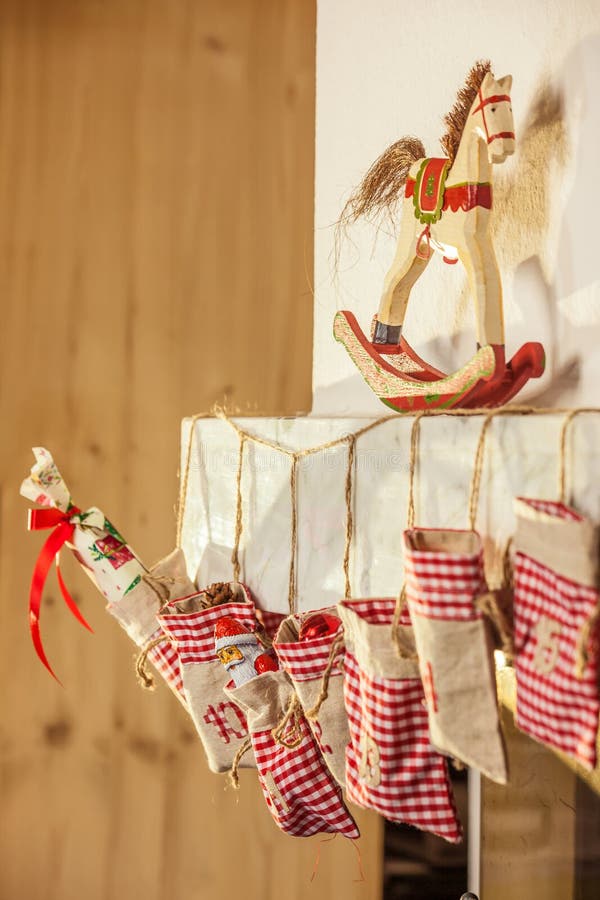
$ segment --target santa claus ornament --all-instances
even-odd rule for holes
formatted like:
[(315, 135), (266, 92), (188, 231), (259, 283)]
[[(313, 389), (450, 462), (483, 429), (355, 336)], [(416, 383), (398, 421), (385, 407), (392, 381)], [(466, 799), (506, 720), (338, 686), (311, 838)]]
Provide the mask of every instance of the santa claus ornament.
[(278, 666), (274, 658), (264, 648), (255, 635), (240, 622), (230, 616), (224, 616), (215, 623), (215, 651), (218, 658), (232, 678), (235, 686), (239, 687), (257, 675), (267, 671), (277, 671)]

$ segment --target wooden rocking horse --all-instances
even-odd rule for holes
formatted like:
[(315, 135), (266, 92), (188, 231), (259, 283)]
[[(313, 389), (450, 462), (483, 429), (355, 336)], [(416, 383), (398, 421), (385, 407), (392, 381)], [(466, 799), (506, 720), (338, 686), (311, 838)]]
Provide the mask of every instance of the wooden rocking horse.
[[(489, 62), (479, 62), (472, 68), (451, 112), (444, 118), (448, 129), (441, 141), (446, 158), (425, 158), (425, 148), (417, 138), (404, 137), (387, 149), (374, 164), (347, 203), (339, 222), (344, 227), (362, 216), (390, 212), (404, 187), (403, 211), (396, 255), (387, 275), (377, 315), (373, 318), (371, 339), (367, 339), (351, 311), (338, 311), (334, 321), (334, 337), (343, 344), (370, 387), (385, 404), (401, 412), (440, 407), (495, 407), (510, 401), (530, 378), (539, 377), (544, 371), (544, 350), (540, 343), (526, 342), (508, 363), (505, 359), (501, 279), (489, 231), (492, 202), (492, 165), (502, 163), (516, 148), (510, 92), (512, 76), (495, 80)], [(437, 250), (448, 265), (461, 261), (467, 272), (470, 290), (475, 300), (478, 347), (474, 356), (458, 371), (447, 375), (420, 359), (401, 333), (411, 289)]]

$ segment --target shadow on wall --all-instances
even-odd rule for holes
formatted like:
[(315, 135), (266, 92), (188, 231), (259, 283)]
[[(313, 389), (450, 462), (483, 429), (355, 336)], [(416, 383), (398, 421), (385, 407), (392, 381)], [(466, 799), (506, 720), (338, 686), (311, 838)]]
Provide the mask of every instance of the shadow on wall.
[[(545, 77), (539, 85), (517, 137), (515, 164), (508, 170), (499, 166), (494, 175), (494, 214), (491, 224), (494, 243), (503, 282), (508, 354), (525, 340), (542, 340), (550, 361), (556, 358), (557, 329), (556, 300), (551, 288), (556, 253), (551, 250), (553, 213), (557, 194), (556, 186), (562, 183), (569, 158), (569, 138), (565, 115), (565, 100), (561, 89)], [(425, 356), (447, 356), (449, 349), (455, 359), (467, 359), (473, 353), (472, 300), (465, 280), (456, 308), (456, 331), (450, 339), (441, 337), (429, 343)], [(555, 366), (551, 362), (544, 377), (542, 390), (557, 390)], [(561, 383), (567, 371), (571, 377), (579, 370), (570, 363), (560, 371)], [(533, 392), (540, 394), (540, 382), (533, 382), (526, 394), (531, 401)]]
[(543, 383), (532, 382), (525, 398), (540, 405), (593, 403), (600, 370), (600, 361), (595, 360), (596, 329), (600, 323), (600, 278), (591, 227), (595, 211), (600, 208), (600, 188), (597, 176), (596, 150), (600, 136), (600, 112), (593, 98), (600, 79), (600, 37), (594, 34), (572, 50), (557, 78), (558, 88), (544, 82), (533, 100), (520, 141), (519, 163), (509, 181), (499, 177), (495, 197), (499, 214), (495, 223), (500, 269), (513, 271), (512, 295), (521, 333), (544, 342), (549, 363)]

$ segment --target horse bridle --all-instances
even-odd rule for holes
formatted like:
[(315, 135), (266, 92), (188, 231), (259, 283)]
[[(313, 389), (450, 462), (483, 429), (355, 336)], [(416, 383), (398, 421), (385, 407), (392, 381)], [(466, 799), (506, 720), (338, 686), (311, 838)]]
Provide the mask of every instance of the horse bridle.
[(490, 135), (489, 132), (485, 114), (485, 108), (488, 104), (503, 102), (511, 102), (511, 98), (508, 94), (494, 95), (484, 98), (480, 87), (478, 94), (480, 101), (479, 105), (473, 110), (473, 116), (481, 110), (484, 128), (488, 145), (493, 141), (500, 138), (508, 138), (515, 139), (515, 132), (500, 132)]

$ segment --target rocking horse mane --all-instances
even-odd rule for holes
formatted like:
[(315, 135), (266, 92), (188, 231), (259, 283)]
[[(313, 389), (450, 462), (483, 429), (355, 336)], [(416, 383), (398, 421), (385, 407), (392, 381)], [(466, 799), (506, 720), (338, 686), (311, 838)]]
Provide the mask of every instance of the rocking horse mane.
[(440, 141), (443, 150), (446, 156), (453, 162), (455, 158), (462, 135), (470, 110), (485, 77), (491, 70), (491, 62), (487, 60), (479, 60), (473, 66), (468, 73), (464, 84), (457, 93), (455, 104), (443, 119), (447, 129)]
[[(426, 158), (425, 146), (417, 137), (404, 136), (387, 148), (371, 166), (359, 184), (352, 192), (345, 204), (336, 225), (336, 259), (342, 236), (348, 227), (364, 216), (379, 225), (386, 214), (391, 221), (411, 167), (417, 160)], [(463, 85), (459, 90), (454, 105), (444, 118), (446, 130), (440, 141), (445, 155), (453, 162), (473, 103), (487, 73), (491, 72), (490, 60), (479, 60), (470, 69)]]

